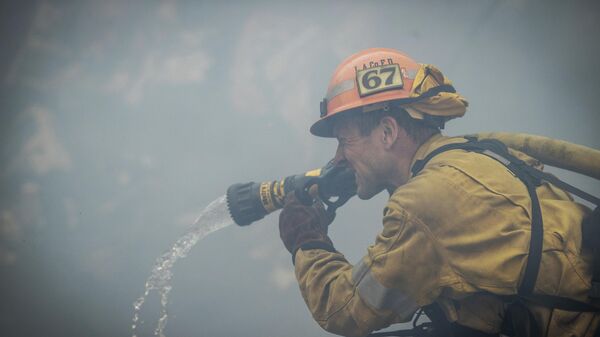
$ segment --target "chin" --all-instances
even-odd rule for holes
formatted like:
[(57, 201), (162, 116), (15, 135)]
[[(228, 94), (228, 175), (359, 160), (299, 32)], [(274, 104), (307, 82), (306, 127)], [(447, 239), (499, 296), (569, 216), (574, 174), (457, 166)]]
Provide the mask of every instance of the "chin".
[(369, 191), (365, 191), (359, 187), (357, 191), (357, 196), (362, 200), (369, 200), (380, 192), (381, 192), (381, 190), (377, 191), (378, 190)]
[(370, 180), (360, 179), (356, 175), (357, 192), (357, 196), (362, 200), (368, 200), (372, 198), (383, 190), (383, 187), (378, 184), (370, 183)]
[(366, 195), (366, 196), (361, 194), (357, 194), (359, 198), (359, 199), (364, 200), (368, 200), (372, 198), (372, 196)]

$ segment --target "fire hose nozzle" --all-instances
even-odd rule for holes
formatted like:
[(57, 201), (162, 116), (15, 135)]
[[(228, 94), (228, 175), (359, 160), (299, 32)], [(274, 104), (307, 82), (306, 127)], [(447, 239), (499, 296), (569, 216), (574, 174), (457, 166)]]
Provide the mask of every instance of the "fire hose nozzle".
[(311, 205), (317, 198), (327, 205), (327, 211), (334, 213), (336, 209), (346, 203), (350, 198), (356, 194), (356, 186), (354, 172), (350, 167), (336, 165), (331, 162), (321, 169), (309, 171), (303, 174), (290, 176), (283, 179), (259, 183), (254, 182), (233, 184), (227, 189), (227, 202), (230, 213), (234, 221), (241, 226), (246, 226), (283, 207), (286, 194), (293, 192), (300, 201), (306, 205)]

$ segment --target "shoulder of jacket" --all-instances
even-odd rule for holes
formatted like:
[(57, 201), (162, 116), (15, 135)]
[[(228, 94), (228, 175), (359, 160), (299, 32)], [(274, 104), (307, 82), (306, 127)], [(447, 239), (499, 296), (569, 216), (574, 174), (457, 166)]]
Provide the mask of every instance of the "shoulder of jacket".
[(410, 179), (404, 184), (395, 189), (391, 194), (384, 210), (384, 216), (391, 211), (416, 215), (425, 212), (430, 208), (435, 208), (437, 203), (444, 202), (450, 202), (444, 196), (453, 193), (453, 187), (452, 183), (454, 175), (462, 173), (449, 167), (440, 166), (435, 169), (424, 170), (425, 174), (414, 177)]

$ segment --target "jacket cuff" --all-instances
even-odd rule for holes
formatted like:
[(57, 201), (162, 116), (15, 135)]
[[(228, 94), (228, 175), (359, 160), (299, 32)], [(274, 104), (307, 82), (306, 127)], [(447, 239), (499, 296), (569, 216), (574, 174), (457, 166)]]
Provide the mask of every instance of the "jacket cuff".
[(307, 242), (302, 244), (298, 247), (296, 249), (293, 253), (292, 256), (292, 262), (294, 266), (295, 264), (295, 257), (298, 250), (300, 249), (304, 250), (319, 249), (325, 250), (329, 252), (337, 252), (332, 244), (328, 242), (322, 241), (310, 241), (312, 242)]

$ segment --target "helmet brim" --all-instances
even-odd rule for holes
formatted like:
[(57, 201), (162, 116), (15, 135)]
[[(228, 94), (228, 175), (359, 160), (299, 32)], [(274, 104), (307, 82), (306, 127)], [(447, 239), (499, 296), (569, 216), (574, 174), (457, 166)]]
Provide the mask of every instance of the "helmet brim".
[(333, 120), (336, 115), (332, 115), (321, 119), (315, 122), (310, 128), (310, 132), (314, 135), (319, 137), (330, 138), (334, 138), (333, 131)]

